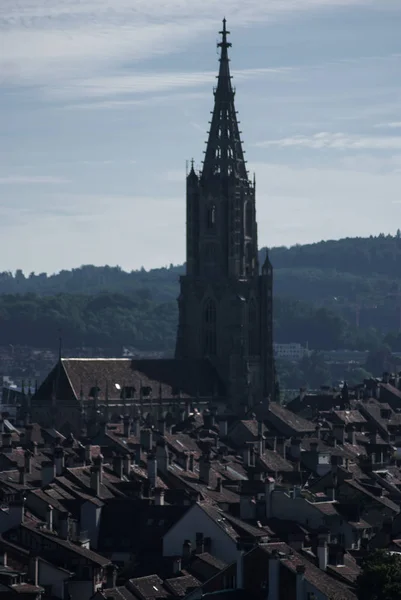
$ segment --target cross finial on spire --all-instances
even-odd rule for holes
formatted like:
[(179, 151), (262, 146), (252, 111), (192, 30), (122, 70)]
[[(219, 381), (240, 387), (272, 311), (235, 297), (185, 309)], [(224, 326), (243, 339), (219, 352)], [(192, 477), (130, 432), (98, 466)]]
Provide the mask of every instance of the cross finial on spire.
[(227, 37), (230, 33), (226, 28), (226, 20), (224, 17), (223, 22), (223, 27), (222, 31), (218, 32), (222, 35), (222, 41), (217, 46), (222, 48), (222, 53), (226, 51), (228, 47), (231, 47), (232, 43), (227, 42)]

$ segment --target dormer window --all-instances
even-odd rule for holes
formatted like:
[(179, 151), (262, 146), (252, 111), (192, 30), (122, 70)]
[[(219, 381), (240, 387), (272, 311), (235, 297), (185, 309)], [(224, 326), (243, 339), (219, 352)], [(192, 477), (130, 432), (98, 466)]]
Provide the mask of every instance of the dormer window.
[(152, 388), (149, 386), (142, 386), (141, 389), (141, 393), (143, 397), (147, 397), (151, 395), (152, 391)]
[(121, 391), (120, 397), (122, 398), (131, 399), (135, 397), (136, 388), (133, 386), (124, 386)]

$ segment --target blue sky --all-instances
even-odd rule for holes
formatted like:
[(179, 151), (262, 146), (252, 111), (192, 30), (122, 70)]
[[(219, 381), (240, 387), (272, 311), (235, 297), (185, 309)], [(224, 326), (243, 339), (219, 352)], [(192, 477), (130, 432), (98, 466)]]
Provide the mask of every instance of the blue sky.
[(226, 15), (233, 45), (230, 55), (240, 121), (249, 169), (256, 172), (259, 245), (289, 245), (347, 236), (396, 231), (401, 225), (401, 43), (399, 33), (401, 2), (390, 0), (154, 0), (0, 0), (0, 270), (57, 271), (86, 264), (117, 264), (128, 270), (183, 262), (185, 250), (185, 169), (188, 158), (200, 165), (213, 98), (212, 91), (218, 67), (216, 45), (222, 17)]

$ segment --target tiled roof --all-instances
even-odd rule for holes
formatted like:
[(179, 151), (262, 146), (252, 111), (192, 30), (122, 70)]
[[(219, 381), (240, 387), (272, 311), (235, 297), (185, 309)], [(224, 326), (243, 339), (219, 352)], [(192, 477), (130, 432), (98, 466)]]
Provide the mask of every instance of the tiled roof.
[(110, 560), (95, 552), (91, 550), (87, 549), (68, 540), (61, 539), (57, 535), (53, 535), (50, 533), (45, 533), (37, 528), (36, 526), (30, 524), (24, 523), (19, 527), (28, 529), (33, 532), (37, 535), (51, 540), (54, 543), (59, 545), (63, 547), (68, 551), (73, 552), (90, 561), (100, 566), (105, 566), (110, 564)]
[(284, 543), (272, 543), (260, 547), (270, 555), (274, 549), (283, 554), (280, 558), (281, 564), (285, 566), (295, 574), (297, 566), (305, 566), (305, 579), (318, 590), (324, 594), (331, 600), (356, 600), (355, 594), (344, 584), (335, 580), (310, 562), (300, 554)]
[(266, 467), (266, 469), (272, 472), (288, 472), (293, 471), (293, 466), (290, 462), (283, 458), (283, 456), (277, 452), (271, 451), (273, 450), (266, 449), (263, 454), (263, 455), (258, 457), (258, 459), (262, 465)]
[(145, 600), (159, 600), (159, 598), (168, 598), (170, 594), (166, 590), (163, 585), (163, 582), (158, 575), (151, 575), (149, 576), (141, 577), (129, 580), (129, 587), (134, 593), (138, 592), (139, 597)]
[(268, 414), (270, 413), (274, 415), (276, 418), (281, 420), (285, 424), (290, 427), (295, 431), (300, 433), (307, 432), (311, 432), (315, 430), (315, 425), (309, 421), (297, 415), (276, 402), (271, 402), (269, 405), (269, 409)]
[(362, 493), (368, 496), (373, 500), (384, 505), (392, 510), (393, 512), (398, 513), (400, 507), (387, 497), (385, 496), (376, 496), (370, 492), (362, 485), (356, 481), (349, 479), (343, 483), (352, 487)]
[(361, 413), (357, 410), (333, 410), (333, 414), (337, 419), (339, 421), (345, 424), (360, 423), (366, 423), (366, 420)]
[(108, 600), (138, 600), (138, 597), (129, 591), (124, 585), (120, 587), (110, 588), (103, 589), (102, 592), (103, 596)]
[(183, 598), (191, 588), (196, 588), (200, 586), (201, 582), (191, 575), (187, 574), (181, 576), (165, 580), (164, 584), (166, 588), (172, 592), (176, 598)]
[(158, 397), (161, 383), (163, 397), (174, 397), (180, 389), (183, 396), (210, 395), (218, 388), (219, 395), (225, 395), (222, 383), (210, 362), (206, 360), (200, 361), (180, 361), (173, 359), (134, 360), (130, 359), (62, 359), (62, 365), (77, 398), (79, 398), (81, 387), (86, 398), (89, 394), (90, 390), (95, 384), (100, 388), (99, 399), (104, 398), (107, 381), (110, 400), (121, 400), (121, 389), (125, 386), (133, 386), (136, 391), (135, 397), (139, 398), (140, 387), (151, 387), (153, 399)]

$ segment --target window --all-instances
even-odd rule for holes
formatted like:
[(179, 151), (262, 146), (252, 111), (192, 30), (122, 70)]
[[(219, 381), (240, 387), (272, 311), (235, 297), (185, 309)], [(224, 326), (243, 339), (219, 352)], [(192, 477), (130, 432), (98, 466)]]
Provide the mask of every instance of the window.
[(216, 307), (215, 303), (212, 299), (208, 299), (205, 303), (203, 308), (202, 321), (202, 337), (203, 355), (216, 355)]
[(255, 300), (252, 299), (249, 304), (248, 315), (248, 351), (249, 355), (257, 355), (259, 352), (259, 340), (258, 327), (257, 308)]
[(136, 390), (134, 386), (124, 386), (122, 390), (121, 391), (120, 398), (123, 399), (125, 398), (128, 399), (134, 398)]
[(252, 206), (250, 201), (248, 201), (245, 205), (244, 217), (245, 219), (245, 235), (248, 237), (252, 237), (253, 233), (253, 213)]
[(215, 229), (216, 221), (216, 205), (213, 203), (207, 207), (206, 221), (206, 225), (208, 230), (213, 230)]
[(96, 386), (94, 386), (90, 388), (89, 395), (90, 398), (96, 398), (99, 396), (100, 392), (100, 388)]

